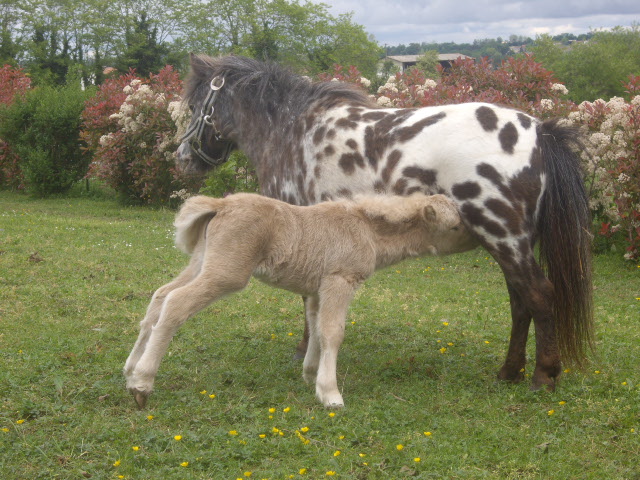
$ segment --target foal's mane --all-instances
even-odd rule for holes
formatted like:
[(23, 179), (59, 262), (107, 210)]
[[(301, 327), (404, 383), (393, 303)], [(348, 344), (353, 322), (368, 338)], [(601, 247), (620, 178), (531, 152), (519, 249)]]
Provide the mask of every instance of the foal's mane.
[(365, 106), (372, 108), (375, 104), (366, 93), (354, 85), (342, 82), (313, 82), (273, 62), (264, 62), (249, 58), (231, 55), (214, 58), (204, 55), (193, 55), (191, 72), (185, 83), (184, 101), (191, 103), (205, 95), (211, 79), (217, 76), (224, 76), (226, 86), (233, 89), (234, 102), (240, 102), (241, 107), (256, 111), (261, 111), (274, 116), (281, 114), (289, 116), (297, 116), (307, 111), (311, 105), (319, 101), (327, 108), (343, 103)]

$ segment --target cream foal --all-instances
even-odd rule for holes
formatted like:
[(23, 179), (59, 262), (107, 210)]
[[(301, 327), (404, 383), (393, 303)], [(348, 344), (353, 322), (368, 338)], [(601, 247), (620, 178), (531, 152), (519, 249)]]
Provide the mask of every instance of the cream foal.
[(406, 258), (425, 255), (442, 255), (469, 250), (477, 245), (464, 226), (453, 203), (443, 195), (426, 196), (418, 193), (408, 197), (366, 196), (302, 207), (254, 194), (237, 194), (221, 199), (197, 196), (187, 200), (176, 217), (176, 246), (192, 256), (189, 265), (176, 279), (156, 291), (141, 323), (139, 336), (124, 366), (127, 387), (140, 407), (144, 406), (152, 389), (161, 360), (178, 328), (190, 317), (221, 297), (242, 290), (253, 276), (268, 284), (308, 297), (307, 315), (310, 320), (310, 342), (303, 364), (303, 377), (308, 383), (315, 382), (317, 398), (327, 407), (342, 407), (344, 403), (337, 384), (336, 371), (338, 351), (343, 339), (347, 310), (357, 287), (376, 270), (396, 263)]

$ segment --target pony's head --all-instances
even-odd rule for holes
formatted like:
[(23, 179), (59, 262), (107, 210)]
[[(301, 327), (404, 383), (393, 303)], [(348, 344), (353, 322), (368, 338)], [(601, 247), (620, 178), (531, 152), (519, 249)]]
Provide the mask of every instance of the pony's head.
[(191, 54), (191, 71), (185, 85), (184, 102), (186, 102), (191, 112), (191, 121), (177, 151), (177, 164), (180, 169), (187, 172), (202, 173), (225, 162), (235, 147), (235, 142), (228, 137), (229, 132), (228, 126), (224, 125), (225, 95), (225, 80), (224, 73), (217, 65), (215, 59), (202, 55)]

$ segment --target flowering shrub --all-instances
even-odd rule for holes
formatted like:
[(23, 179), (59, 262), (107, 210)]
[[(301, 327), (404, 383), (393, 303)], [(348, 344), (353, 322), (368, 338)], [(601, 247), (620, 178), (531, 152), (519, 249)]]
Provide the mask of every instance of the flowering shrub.
[(448, 72), (438, 65), (440, 77), (438, 81), (427, 79), (419, 69), (410, 69), (406, 72), (390, 77), (386, 84), (379, 87), (377, 101), (379, 105), (392, 107), (416, 107), (463, 103), (468, 102), (485, 102), (505, 105), (520, 109), (541, 118), (546, 118), (565, 115), (574, 108), (573, 103), (563, 98), (568, 93), (565, 87), (557, 82), (552, 73), (546, 70), (530, 56), (508, 58), (499, 69), (494, 69), (487, 58), (477, 61), (461, 58), (455, 61)]
[(102, 85), (96, 97), (87, 102), (83, 116), (84, 124), (83, 137), (94, 154), (90, 175), (100, 178), (130, 201), (152, 204), (168, 204), (173, 202), (171, 194), (182, 189), (193, 190), (200, 182), (199, 178), (188, 176), (178, 171), (175, 166), (175, 152), (179, 144), (179, 129), (184, 130), (184, 125), (188, 118), (180, 107), (180, 94), (182, 84), (177, 73), (168, 65), (156, 75), (152, 74), (148, 80), (136, 77), (133, 72), (120, 78), (109, 80)]
[(621, 231), (628, 246), (625, 258), (630, 259), (640, 258), (640, 93), (640, 77), (631, 77), (626, 85), (628, 94), (634, 95), (628, 103), (622, 98), (616, 96), (607, 102), (600, 99), (593, 102), (584, 102), (578, 106), (577, 111), (569, 115), (570, 122), (585, 132), (587, 148), (583, 155), (588, 176), (592, 209), (601, 220), (600, 234), (608, 236)]
[[(21, 97), (30, 89), (31, 79), (25, 74), (21, 68), (15, 68), (9, 65), (5, 65), (0, 68), (0, 108), (9, 106), (17, 95)], [(20, 189), (24, 189), (24, 177), (19, 164), (19, 158), (7, 143), (0, 138), (0, 188)]]

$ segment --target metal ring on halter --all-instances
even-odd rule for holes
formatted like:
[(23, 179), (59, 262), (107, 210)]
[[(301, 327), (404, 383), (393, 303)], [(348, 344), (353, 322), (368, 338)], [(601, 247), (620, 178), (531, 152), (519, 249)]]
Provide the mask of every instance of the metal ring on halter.
[(214, 124), (212, 118), (214, 112), (214, 108), (215, 107), (211, 106), (211, 113), (208, 115), (204, 115), (204, 112), (202, 112), (202, 119), (204, 123), (210, 126), (214, 127)]
[(213, 83), (220, 79), (220, 77), (216, 76), (211, 80), (210, 85), (211, 90), (218, 90), (222, 88), (225, 82), (225, 81), (224, 77), (221, 78), (221, 82), (219, 86), (217, 86)]

